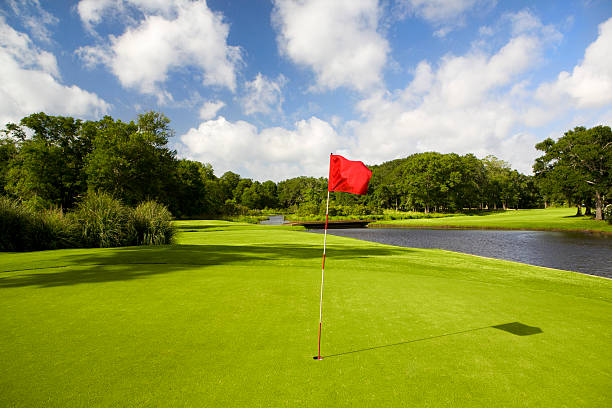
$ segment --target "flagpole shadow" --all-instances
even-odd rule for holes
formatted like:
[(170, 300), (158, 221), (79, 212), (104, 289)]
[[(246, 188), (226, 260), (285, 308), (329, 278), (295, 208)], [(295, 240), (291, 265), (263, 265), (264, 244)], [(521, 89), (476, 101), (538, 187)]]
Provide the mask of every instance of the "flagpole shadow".
[(543, 331), (538, 327), (529, 326), (519, 322), (514, 322), (510, 323), (487, 326), (476, 328), (450, 333), (432, 336), (385, 345), (376, 346), (355, 350), (323, 356), (325, 359), (330, 358), (380, 349), (394, 347), (419, 342), (457, 335), (493, 328), (504, 331), (519, 336), (525, 336), (542, 333)]

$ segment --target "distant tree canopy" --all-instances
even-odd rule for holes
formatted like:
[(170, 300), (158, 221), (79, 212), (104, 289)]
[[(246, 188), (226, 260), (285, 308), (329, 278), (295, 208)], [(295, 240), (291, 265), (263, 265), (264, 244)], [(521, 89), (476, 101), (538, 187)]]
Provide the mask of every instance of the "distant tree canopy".
[(549, 138), (537, 144), (536, 148), (544, 153), (541, 157), (537, 158), (534, 167), (536, 178), (541, 187), (542, 193), (545, 197), (561, 196), (570, 203), (574, 203), (579, 207), (584, 203), (589, 209), (594, 201), (596, 212), (596, 219), (603, 220), (603, 209), (606, 198), (612, 195), (612, 176), (609, 171), (612, 166), (612, 132), (610, 126), (597, 126), (590, 129), (579, 127), (569, 131), (556, 141)]
[[(137, 121), (123, 122), (107, 116), (96, 122), (38, 113), (23, 118), (19, 124), (8, 124), (0, 135), (0, 192), (40, 208), (57, 207), (72, 208), (89, 192), (105, 192), (131, 206), (147, 200), (155, 200), (167, 206), (176, 217), (188, 217), (241, 214), (247, 211), (274, 208), (305, 214), (324, 214), (328, 179), (301, 176), (277, 182), (251, 180), (229, 171), (217, 178), (211, 165), (176, 157), (176, 153), (167, 146), (173, 134), (169, 119), (160, 112), (148, 112), (137, 116)], [(373, 172), (368, 194), (361, 196), (332, 191), (330, 213), (341, 215), (359, 214), (366, 215), (384, 209), (449, 212), (467, 209), (532, 208), (543, 206), (547, 202), (594, 203), (599, 217), (603, 205), (610, 196), (610, 128), (601, 126), (592, 129), (576, 128), (556, 142), (548, 139), (536, 146), (546, 153), (537, 160), (534, 168), (536, 176), (528, 176), (510, 168), (510, 164), (490, 155), (481, 160), (473, 155), (444, 154), (435, 152), (419, 153), (370, 167)]]
[(470, 154), (462, 156), (453, 153), (447, 154), (429, 152), (415, 154), (403, 159), (396, 160), (371, 167), (374, 173), (370, 188), (372, 193), (371, 198), (380, 207), (406, 210), (439, 211), (455, 211), (463, 209), (532, 208), (540, 205), (539, 197), (529, 177), (510, 169), (509, 164), (491, 156), (481, 160)]

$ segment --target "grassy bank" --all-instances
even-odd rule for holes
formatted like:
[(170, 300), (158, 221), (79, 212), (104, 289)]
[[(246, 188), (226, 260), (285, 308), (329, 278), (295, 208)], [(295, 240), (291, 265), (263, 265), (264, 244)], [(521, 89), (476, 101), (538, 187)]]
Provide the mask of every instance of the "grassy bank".
[(576, 210), (571, 208), (550, 208), (546, 209), (522, 210), (488, 213), (480, 215), (466, 215), (444, 218), (392, 220), (383, 220), (374, 222), (369, 226), (390, 226), (439, 228), (443, 227), (474, 228), (515, 229), (532, 230), (562, 230), (585, 231), (597, 231), (612, 233), (612, 225), (602, 221), (597, 221), (587, 216), (575, 217)]
[(328, 235), (322, 352), (326, 359), (316, 361), (322, 244), (320, 235), (294, 231), (289, 227), (252, 226), (216, 221), (181, 221), (177, 246), (58, 250), (33, 253), (0, 253), (0, 406), (22, 407), (123, 406), (535, 406), (606, 407), (612, 405), (612, 351), (609, 346), (612, 333), (612, 280), (443, 251), (398, 248)]
[[(421, 219), (452, 217), (463, 214), (435, 213), (429, 213), (406, 211), (384, 210), (384, 214), (341, 215), (331, 215), (327, 218), (331, 221), (358, 220), (377, 221), (381, 220), (389, 221), (396, 220)], [(309, 215), (287, 214), (284, 218), (289, 221), (325, 221), (326, 217), (325, 215)]]

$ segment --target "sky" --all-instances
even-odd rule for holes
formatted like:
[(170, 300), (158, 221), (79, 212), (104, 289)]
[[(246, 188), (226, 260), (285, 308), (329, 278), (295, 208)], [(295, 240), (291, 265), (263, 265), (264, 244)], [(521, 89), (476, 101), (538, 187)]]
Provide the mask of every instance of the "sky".
[(255, 180), (280, 180), (300, 176), (326, 176), (330, 152), (372, 165), (426, 151), (497, 156), (527, 175), (538, 155), (535, 144), (551, 136), (554, 140), (576, 126), (610, 125), (612, 121), (612, 0), (503, 1), (487, 0), (86, 0), (74, 1), (0, 0), (0, 127), (35, 112), (97, 120), (106, 115), (125, 121), (135, 120), (138, 114), (152, 110), (165, 113), (175, 133), (170, 142), (178, 157), (210, 163), (218, 177), (228, 170)]

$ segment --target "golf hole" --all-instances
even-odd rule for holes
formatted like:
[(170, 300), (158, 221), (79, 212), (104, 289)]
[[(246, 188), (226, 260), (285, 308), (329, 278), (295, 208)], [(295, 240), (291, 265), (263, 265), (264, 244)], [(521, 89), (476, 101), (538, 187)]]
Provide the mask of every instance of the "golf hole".
[(323, 360), (323, 359), (322, 355), (320, 358), (317, 356), (313, 356), (313, 359), (316, 360)]

